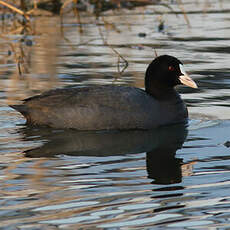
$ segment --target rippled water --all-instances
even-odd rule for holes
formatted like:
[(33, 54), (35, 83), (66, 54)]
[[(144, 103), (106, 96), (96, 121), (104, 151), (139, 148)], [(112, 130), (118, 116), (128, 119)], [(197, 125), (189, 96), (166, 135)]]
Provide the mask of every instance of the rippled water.
[[(25, 55), (25, 74), (18, 76), (14, 59), (10, 53), (8, 43), (4, 39), (0, 39), (0, 158), (0, 229), (177, 229), (229, 229), (230, 223), (230, 142), (230, 110), (229, 106), (230, 84), (229, 50), (230, 44), (230, 2), (226, 0), (192, 1), (187, 0), (184, 5), (191, 27), (186, 22), (182, 14), (164, 13), (164, 31), (159, 31), (159, 14), (155, 15), (153, 9), (158, 12), (168, 12), (163, 6), (150, 6), (146, 8), (106, 15), (104, 20), (116, 26), (101, 27), (104, 37), (111, 46), (105, 46), (100, 38), (98, 27), (93, 24), (83, 24), (83, 33), (79, 34), (79, 24), (71, 17), (67, 17), (64, 22), (64, 37), (60, 34), (59, 19), (54, 17), (43, 18), (38, 24), (36, 36), (9, 36), (17, 43), (21, 39), (20, 45)], [(174, 55), (183, 61), (187, 70), (199, 85), (199, 89), (179, 88), (188, 106), (191, 118), (189, 128), (181, 126), (167, 127), (150, 131), (108, 132), (84, 132), (31, 128), (25, 126), (23, 117), (7, 105), (51, 88), (76, 86), (94, 84), (122, 84), (143, 87), (144, 70), (154, 56), (154, 47), (158, 54), (166, 54)], [(130, 63), (121, 77), (117, 72), (117, 56), (110, 47), (115, 49)], [(93, 22), (95, 18), (83, 17), (82, 20)], [(179, 9), (173, 4), (174, 10)]]

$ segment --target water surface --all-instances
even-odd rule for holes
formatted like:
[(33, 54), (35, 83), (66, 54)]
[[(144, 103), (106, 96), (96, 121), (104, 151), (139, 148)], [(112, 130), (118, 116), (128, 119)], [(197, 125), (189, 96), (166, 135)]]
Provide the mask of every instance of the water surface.
[[(152, 6), (131, 11), (108, 13), (103, 19), (114, 26), (100, 27), (95, 26), (93, 17), (83, 16), (83, 33), (79, 33), (79, 25), (74, 17), (66, 17), (64, 23), (64, 37), (60, 30), (59, 19), (55, 17), (41, 18), (36, 28), (36, 35), (12, 35), (8, 37), (13, 40), (18, 56), (22, 48), (24, 55), (23, 75), (19, 76), (13, 55), (6, 40), (0, 39), (0, 152), (1, 156), (0, 165), (0, 225), (2, 229), (155, 229), (228, 229), (230, 221), (230, 166), (229, 148), (230, 134), (229, 81), (230, 73), (229, 62), (230, 32), (229, 27), (230, 13), (230, 2), (226, 0), (203, 1), (183, 1), (191, 26), (190, 28), (175, 4), (171, 6), (178, 12), (177, 16), (162, 6)], [(184, 87), (178, 88), (187, 104), (191, 118), (189, 128), (175, 126), (149, 131), (109, 132), (80, 132), (34, 128), (26, 127), (22, 116), (7, 105), (20, 102), (20, 100), (52, 88), (63, 87), (78, 87), (84, 85), (117, 84), (130, 85), (144, 88), (144, 72), (148, 64), (154, 57), (154, 48), (160, 54), (174, 55), (184, 62), (186, 69), (200, 87), (196, 90)], [(130, 64), (121, 76), (117, 71), (118, 58), (111, 48), (115, 48)], [(164, 26), (163, 30), (159, 32), (159, 12), (163, 12)], [(100, 28), (104, 37), (110, 46), (104, 45), (100, 35)], [(120, 69), (125, 65), (121, 63)]]

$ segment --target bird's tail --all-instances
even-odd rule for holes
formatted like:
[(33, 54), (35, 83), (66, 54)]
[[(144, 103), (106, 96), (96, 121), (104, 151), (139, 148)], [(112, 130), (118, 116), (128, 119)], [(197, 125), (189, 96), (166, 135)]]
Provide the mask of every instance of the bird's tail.
[(9, 105), (9, 106), (19, 112), (24, 116), (27, 117), (27, 116), (29, 112), (28, 111), (28, 107), (27, 106), (22, 104), (23, 105)]

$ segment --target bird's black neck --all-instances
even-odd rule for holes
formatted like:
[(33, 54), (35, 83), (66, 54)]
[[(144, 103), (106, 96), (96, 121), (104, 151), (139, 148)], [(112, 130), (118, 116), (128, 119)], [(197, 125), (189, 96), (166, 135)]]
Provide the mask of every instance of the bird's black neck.
[(152, 87), (150, 88), (146, 87), (146, 92), (153, 97), (158, 100), (164, 101), (165, 100), (172, 100), (176, 98), (178, 98), (179, 95), (175, 89), (171, 87), (167, 87), (155, 86), (156, 87)]

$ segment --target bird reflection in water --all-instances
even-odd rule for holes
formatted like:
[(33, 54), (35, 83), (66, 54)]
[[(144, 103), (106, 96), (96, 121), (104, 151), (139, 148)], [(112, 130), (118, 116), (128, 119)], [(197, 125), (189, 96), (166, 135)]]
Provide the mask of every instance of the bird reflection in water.
[(181, 148), (187, 136), (187, 127), (183, 124), (178, 124), (152, 130), (144, 131), (137, 130), (131, 131), (99, 131), (97, 132), (69, 130), (55, 130), (47, 128), (28, 128), (30, 127), (19, 129), (23, 134), (25, 140), (44, 141), (42, 146), (25, 151), (25, 156), (33, 158), (46, 157), (54, 157), (61, 154), (76, 156), (88, 156), (105, 157), (141, 153), (146, 152), (146, 162), (148, 177), (155, 180), (151, 183), (158, 184), (167, 184), (180, 183), (182, 179), (182, 175), (183, 159), (177, 158), (175, 156), (177, 150)]

